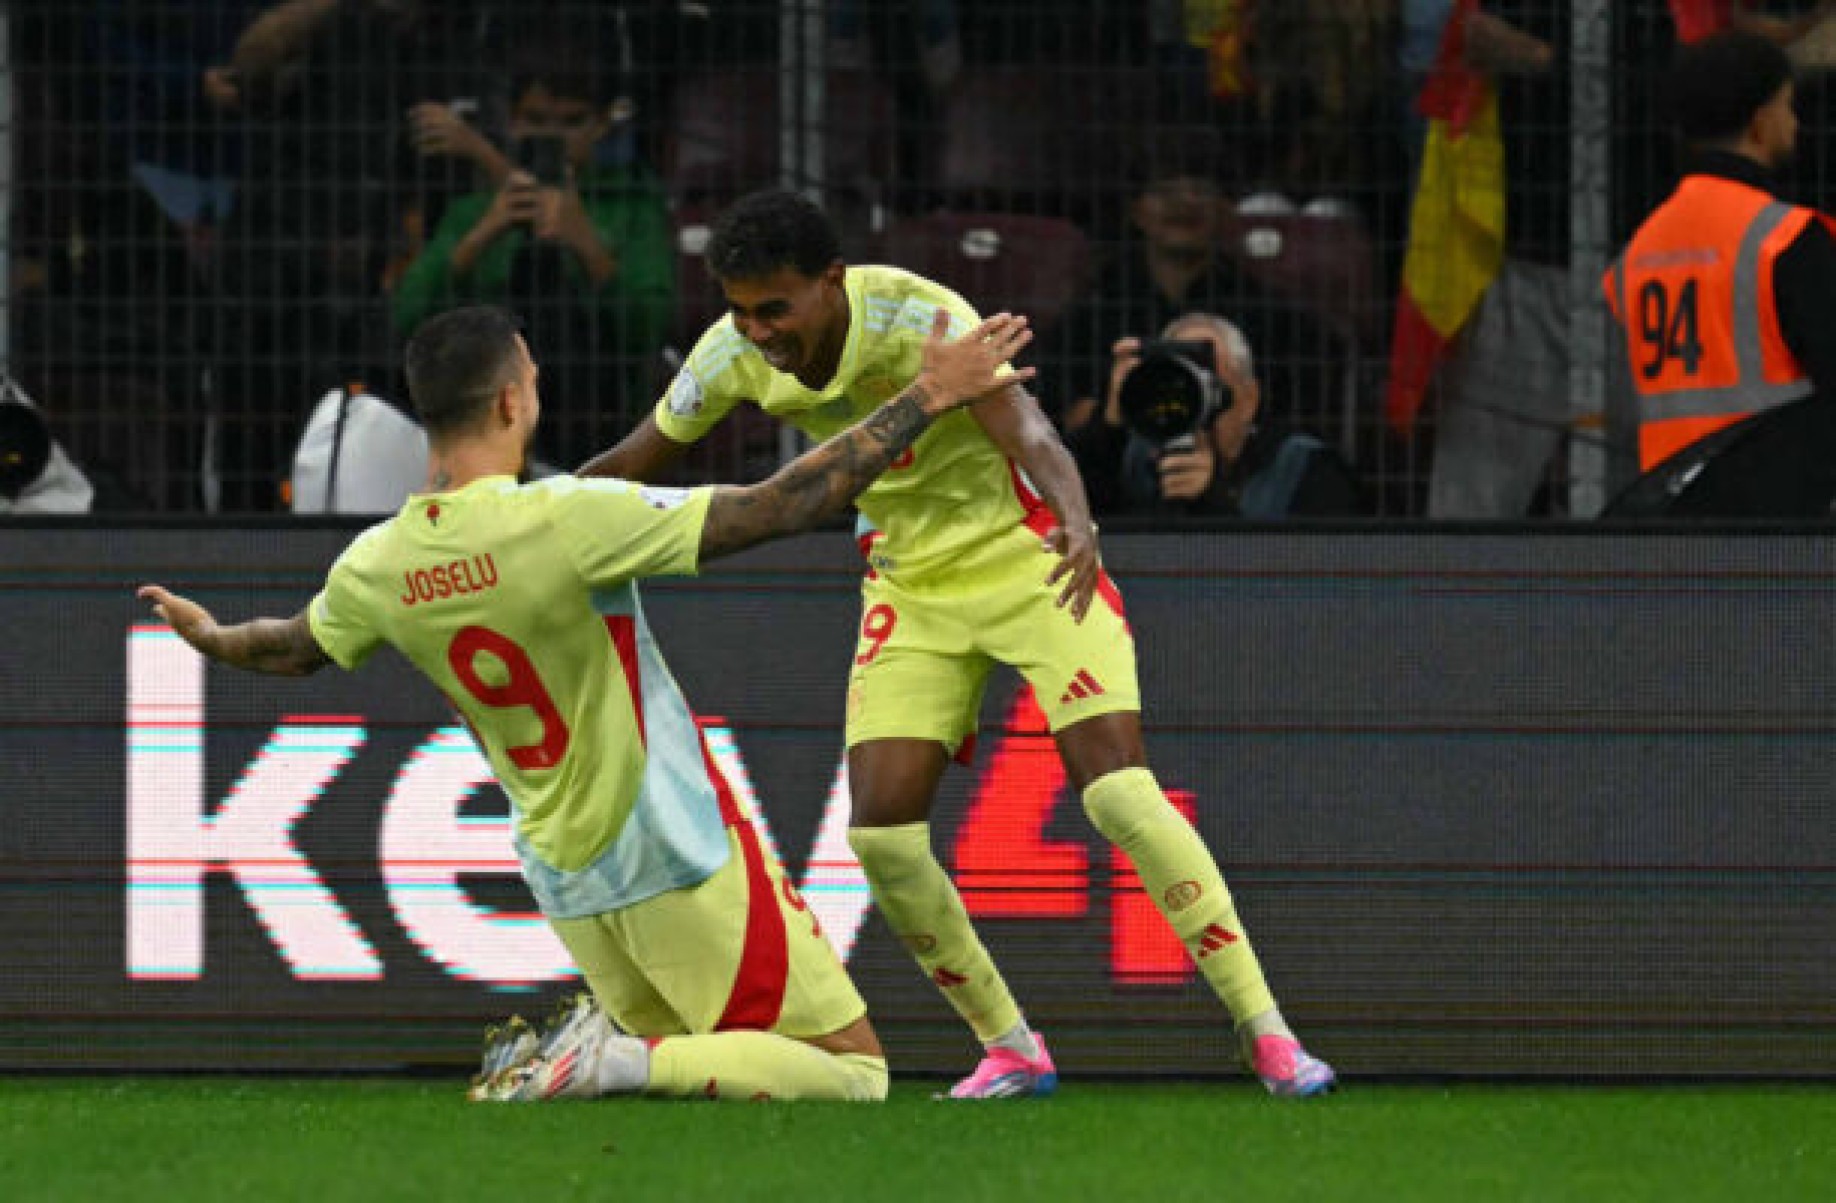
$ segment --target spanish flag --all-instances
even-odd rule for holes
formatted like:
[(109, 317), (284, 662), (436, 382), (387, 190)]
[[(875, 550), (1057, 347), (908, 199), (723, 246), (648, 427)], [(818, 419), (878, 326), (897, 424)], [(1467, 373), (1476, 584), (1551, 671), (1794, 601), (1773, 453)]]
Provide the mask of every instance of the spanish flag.
[(1673, 18), (1677, 40), (1682, 45), (1692, 44), (1730, 27), (1732, 12), (1731, 0), (1669, 0), (1669, 9)]
[(1448, 345), (1466, 322), (1503, 264), (1505, 225), (1505, 169), (1495, 90), (1487, 79), (1464, 65), (1464, 32), (1478, 0), (1457, 0), (1445, 26), (1435, 64), (1417, 100), (1417, 108), (1429, 119), (1394, 324), (1390, 370), (1385, 406), (1390, 425), (1401, 433), (1411, 429), (1429, 382)]

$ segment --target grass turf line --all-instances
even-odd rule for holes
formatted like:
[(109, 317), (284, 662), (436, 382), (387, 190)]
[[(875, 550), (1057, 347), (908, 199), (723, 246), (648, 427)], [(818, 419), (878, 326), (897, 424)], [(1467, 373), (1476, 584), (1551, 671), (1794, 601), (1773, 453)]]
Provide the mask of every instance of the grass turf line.
[(18, 1078), (0, 1081), (0, 1197), (14, 1203), (41, 1200), (338, 1200), (687, 1199), (1020, 1200), (1398, 1200), (1402, 1201), (1641, 1200), (1771, 1203), (1836, 1199), (1836, 1090), (1815, 1085), (1660, 1087), (1357, 1085), (1329, 1100), (1298, 1104), (1269, 1101), (1254, 1085), (1072, 1084), (1046, 1102), (935, 1103), (930, 1084), (900, 1083), (886, 1106), (670, 1103), (630, 1100), (520, 1106), (466, 1105), (456, 1084), (390, 1080)]

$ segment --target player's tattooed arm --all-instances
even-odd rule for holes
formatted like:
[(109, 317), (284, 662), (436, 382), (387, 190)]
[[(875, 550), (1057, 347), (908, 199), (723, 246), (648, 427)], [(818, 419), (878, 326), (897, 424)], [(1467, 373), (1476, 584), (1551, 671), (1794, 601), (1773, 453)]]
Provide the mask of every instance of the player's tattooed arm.
[(286, 619), (263, 618), (222, 627), (208, 611), (190, 599), (171, 593), (159, 585), (146, 585), (137, 594), (151, 603), (155, 614), (167, 622), (190, 646), (213, 660), (239, 668), (276, 675), (305, 676), (333, 663), (312, 636), (306, 610)]
[(811, 528), (840, 513), (930, 426), (933, 419), (931, 394), (922, 378), (860, 423), (789, 463), (767, 481), (752, 487), (733, 487), (718, 489), (711, 503), (702, 535), (700, 557), (705, 560), (775, 538)]
[(999, 313), (956, 342), (944, 342), (950, 317), (940, 309), (925, 347), (923, 369), (909, 387), (865, 419), (795, 459), (759, 485), (718, 489), (712, 500), (702, 535), (700, 557), (704, 561), (777, 537), (809, 529), (840, 513), (923, 434), (938, 416), (969, 403), (1006, 381), (1029, 379), (1035, 372), (1031, 367), (998, 376), (1001, 366), (1032, 339), (1025, 318)]

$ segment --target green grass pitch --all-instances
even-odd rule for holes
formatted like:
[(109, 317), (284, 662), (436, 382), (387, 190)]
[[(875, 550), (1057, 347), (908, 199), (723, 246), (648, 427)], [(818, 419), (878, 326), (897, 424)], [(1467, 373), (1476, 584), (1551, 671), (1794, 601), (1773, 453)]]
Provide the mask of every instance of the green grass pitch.
[(1303, 1200), (1462, 1201), (1836, 1201), (1836, 1089), (1818, 1085), (1663, 1086), (1354, 1084), (1332, 1099), (1297, 1104), (1269, 1101), (1251, 1084), (1119, 1084), (1069, 1081), (1052, 1100), (951, 1105), (931, 1100), (932, 1084), (901, 1082), (886, 1106), (676, 1103), (632, 1100), (521, 1106), (466, 1105), (458, 1082), (382, 1079), (110, 1078), (0, 1078), (0, 1200), (27, 1201), (382, 1200), (839, 1200), (1056, 1201)]

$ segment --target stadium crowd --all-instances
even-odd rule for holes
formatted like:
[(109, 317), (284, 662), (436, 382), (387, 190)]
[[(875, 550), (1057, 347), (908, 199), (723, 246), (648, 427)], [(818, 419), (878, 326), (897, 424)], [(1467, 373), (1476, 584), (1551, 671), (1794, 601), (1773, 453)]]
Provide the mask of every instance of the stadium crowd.
[[(348, 398), (407, 412), (400, 347), (427, 316), (478, 300), (510, 305), (548, 352), (553, 409), (538, 448), (539, 471), (565, 470), (621, 437), (651, 407), (722, 300), (700, 260), (710, 222), (728, 202), (763, 185), (786, 184), (819, 199), (840, 227), (848, 262), (898, 264), (956, 289), (980, 312), (1026, 312), (1039, 336), (1040, 402), (1091, 466), (1149, 441), (1111, 401), (1119, 343), (1160, 339), (1176, 319), (1205, 314), (1240, 333), (1256, 388), (1253, 418), (1216, 357), (1193, 364), (1206, 440), (1172, 464), (1173, 492), (1151, 506), (1096, 486), (1098, 509), (1159, 524), (1225, 517), (1582, 517), (1640, 472), (1622, 363), (1596, 273), (1669, 191), (1681, 164), (1660, 86), (1678, 46), (1738, 29), (1789, 53), (1804, 130), (1779, 194), (1815, 207), (1829, 172), (1825, 111), (1836, 26), (1822, 0), (1647, 0), (1589, 8), (1556, 0), (1102, 0), (827, 4), (822, 25), (787, 20), (778, 0), (671, 5), (561, 0), (21, 0), (9, 16), (15, 118), (6, 254), (8, 388), (33, 406), (55, 449), (92, 487), (51, 492), (66, 509), (240, 513), (309, 508), (296, 478), (364, 474), (401, 460), (347, 434)], [(798, 444), (743, 412), (674, 468), (677, 482), (763, 478)], [(1233, 465), (1240, 446), (1263, 468), (1298, 437), (1336, 477), (1331, 501), (1270, 508)], [(1607, 91), (1603, 180), (1571, 170), (1589, 71)], [(1579, 409), (1570, 385), (1592, 371), (1608, 377), (1605, 405)], [(1599, 322), (1603, 360), (1575, 360), (1575, 321)], [(1604, 205), (1606, 227), (1576, 212), (1577, 198)], [(1188, 462), (1208, 449), (1226, 471)], [(298, 458), (314, 423), (312, 465)]]

